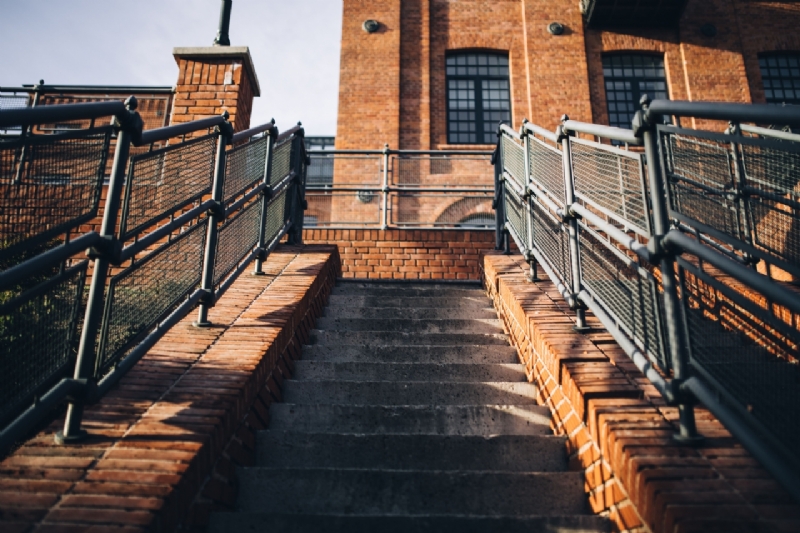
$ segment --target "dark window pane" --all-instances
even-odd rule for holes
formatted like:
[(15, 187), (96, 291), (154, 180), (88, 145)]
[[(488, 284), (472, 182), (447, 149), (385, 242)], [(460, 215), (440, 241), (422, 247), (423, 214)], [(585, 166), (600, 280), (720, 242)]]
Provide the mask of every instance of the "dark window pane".
[(759, 62), (767, 103), (800, 105), (800, 92), (796, 89), (800, 88), (800, 69), (797, 68), (800, 63), (800, 54), (782, 53), (767, 55), (760, 57)]
[(611, 54), (603, 56), (604, 77), (610, 125), (627, 129), (631, 129), (631, 121), (635, 110), (639, 108), (639, 100), (643, 94), (647, 94), (653, 99), (668, 99), (663, 57), (647, 54)]

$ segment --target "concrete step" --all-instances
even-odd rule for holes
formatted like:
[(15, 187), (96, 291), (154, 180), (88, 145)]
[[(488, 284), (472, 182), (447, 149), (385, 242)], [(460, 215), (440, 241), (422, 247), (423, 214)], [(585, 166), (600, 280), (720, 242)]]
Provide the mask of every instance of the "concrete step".
[(367, 286), (356, 286), (352, 284), (340, 284), (335, 287), (330, 295), (335, 296), (373, 296), (378, 297), (388, 302), (398, 298), (421, 297), (446, 299), (451, 298), (476, 297), (488, 301), (485, 291), (476, 287), (446, 287), (440, 286), (428, 287), (409, 285), (398, 285), (391, 287)]
[(363, 435), (289, 432), (272, 430), (258, 432), (257, 465), (267, 467), (357, 468), (400, 470), (543, 472), (566, 471), (567, 463), (563, 437), (551, 435), (450, 436), (436, 435)]
[(550, 423), (551, 415), (548, 407), (531, 404), (514, 405), (402, 406), (361, 405), (335, 405), (327, 401), (320, 404), (306, 404), (274, 403), (270, 408), (270, 431), (293, 431), (307, 433), (441, 435), (551, 435)]
[(376, 346), (400, 346), (437, 345), (441, 346), (470, 345), (508, 345), (508, 340), (506, 335), (498, 333), (494, 334), (485, 333), (418, 333), (399, 331), (374, 331), (361, 332), (339, 331), (323, 331), (316, 329), (311, 331), (309, 344), (325, 344), (335, 346), (351, 344), (359, 345), (366, 349), (371, 349)]
[(470, 533), (611, 533), (610, 521), (600, 516), (535, 516), (513, 517), (449, 516), (360, 516), (323, 514), (310, 515), (274, 514), (258, 512), (241, 513), (213, 513), (208, 530), (209, 533), (228, 533), (232, 531), (240, 531), (272, 533), (342, 533), (438, 533), (447, 532)]
[(486, 381), (495, 382), (504, 381), (513, 382), (526, 381), (525, 368), (519, 364), (446, 364), (412, 363), (350, 362), (301, 361), (295, 363), (294, 379), (301, 380), (396, 381), (440, 381), (467, 382)]
[(370, 318), (427, 320), (436, 319), (497, 319), (497, 315), (493, 308), (489, 306), (487, 301), (487, 306), (479, 308), (450, 308), (436, 307), (420, 308), (398, 307), (359, 307), (332, 305), (325, 308), (323, 316), (335, 318)]
[(333, 345), (326, 344), (306, 345), (302, 350), (302, 360), (327, 361), (427, 363), (445, 364), (460, 363), (512, 364), (519, 363), (519, 358), (514, 348), (507, 345), (429, 346), (372, 346), (366, 351), (363, 346), (342, 344)]
[(534, 403), (537, 391), (536, 385), (526, 382), (403, 382), (381, 381), (337, 381), (287, 380), (284, 385), (283, 398), (285, 402), (299, 404), (316, 404), (329, 403), (343, 405), (418, 405), (501, 404), (514, 405)]
[(384, 296), (374, 295), (353, 295), (339, 294), (330, 296), (329, 304), (335, 306), (344, 306), (361, 308), (366, 307), (424, 308), (436, 307), (479, 310), (487, 308), (488, 299), (483, 294), (477, 293), (473, 296), (469, 296), (449, 298), (442, 298), (422, 296), (416, 297), (398, 297), (390, 299)]
[(425, 333), (458, 333), (481, 334), (503, 334), (502, 324), (497, 318), (485, 319), (408, 319), (386, 318), (350, 318), (324, 317), (318, 319), (315, 326), (316, 330), (333, 331), (351, 331), (388, 332)]
[(239, 469), (237, 477), (239, 490), (238, 507), (240, 511), (277, 512), (295, 514), (348, 514), (405, 516), (422, 514), (504, 516), (523, 514), (550, 516), (585, 513), (584, 476), (581, 472), (539, 473), (411, 471), (351, 469), (285, 468), (252, 467)]

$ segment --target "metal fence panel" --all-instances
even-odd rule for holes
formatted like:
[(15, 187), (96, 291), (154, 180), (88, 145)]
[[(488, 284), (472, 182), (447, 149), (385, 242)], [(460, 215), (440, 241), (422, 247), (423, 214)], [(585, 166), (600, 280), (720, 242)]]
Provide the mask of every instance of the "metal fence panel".
[(256, 245), (259, 237), (259, 228), (262, 203), (260, 199), (253, 202), (227, 221), (219, 229), (215, 259), (214, 276), (214, 285), (217, 285), (228, 276)]
[(564, 206), (566, 201), (563, 165), (563, 156), (561, 151), (532, 136), (529, 136), (529, 151), (531, 178), (538, 188), (545, 192), (560, 206)]
[[(57, 265), (55, 275), (43, 281), (21, 295), (16, 295), (11, 291), (0, 292), (0, 369), (0, 373), (3, 377), (3, 385), (0, 389), (0, 425), (18, 412), (42, 386), (47, 385), (53, 378), (63, 374), (74, 365), (86, 273), (89, 261), (83, 261), (59, 274)], [(37, 274), (34, 280), (41, 278), (43, 274)]]
[(266, 159), (266, 152), (269, 140), (268, 135), (234, 148), (227, 152), (225, 177), (223, 187), (223, 198), (225, 202), (241, 194), (264, 178)]
[(103, 178), (110, 128), (101, 132), (70, 134), (56, 138), (41, 136), (8, 143), (0, 143), (0, 256), (7, 256), (22, 248), (54, 238), (93, 218), (97, 213)]
[(478, 193), (460, 194), (399, 192), (390, 194), (390, 223), (402, 227), (415, 227), (479, 229), (494, 229), (496, 224), (495, 217), (491, 207), (493, 197), (492, 193)]
[(572, 287), (573, 282), (569, 246), (569, 236), (566, 228), (547, 210), (537, 202), (531, 202), (533, 239), (534, 246), (538, 249), (547, 261), (553, 272), (557, 274), (565, 287)]
[(210, 192), (213, 176), (216, 145), (216, 136), (209, 135), (132, 157), (125, 192), (125, 198), (120, 230), (121, 240), (128, 240), (138, 232), (164, 217), (189, 204)]
[(333, 185), (334, 168), (335, 156), (331, 154), (310, 154), (310, 164), (307, 169), (306, 178), (307, 187), (314, 188), (325, 187), (329, 187)]
[(265, 235), (265, 242), (269, 245), (282, 236), (282, 231), (288, 221), (289, 207), (287, 203), (290, 198), (289, 187), (283, 189), (271, 199), (267, 206), (267, 214), (265, 224), (266, 228)]
[(527, 252), (528, 232), (526, 221), (526, 211), (524, 201), (511, 186), (504, 187), (505, 193), (504, 203), (508, 229), (520, 249), (523, 253)]
[(308, 208), (304, 212), (304, 227), (332, 227), (336, 226), (353, 227), (379, 227), (381, 222), (382, 207), (379, 193), (371, 190), (357, 191), (337, 191), (329, 192), (310, 189), (306, 191), (305, 199), (308, 203)]
[(519, 189), (525, 190), (527, 187), (527, 179), (525, 175), (525, 158), (524, 147), (518, 142), (507, 135), (503, 134), (501, 138), (502, 159), (504, 169), (510, 174), (517, 184)]
[(289, 137), (273, 147), (271, 172), (268, 185), (274, 186), (291, 173), (291, 161), (292, 137)]
[(651, 234), (650, 216), (646, 199), (642, 155), (603, 145), (570, 137), (571, 160), (576, 197), (606, 214), (640, 235), (647, 236)]
[(472, 188), (478, 189), (491, 188), (494, 184), (494, 178), (489, 155), (467, 155), (393, 154), (390, 158), (391, 185), (404, 188), (416, 188), (457, 187), (461, 189)]
[(200, 282), (202, 269), (207, 220), (204, 220), (163, 245), (146, 257), (112, 278), (109, 286), (98, 354), (98, 371), (101, 376), (148, 332), (196, 288)]

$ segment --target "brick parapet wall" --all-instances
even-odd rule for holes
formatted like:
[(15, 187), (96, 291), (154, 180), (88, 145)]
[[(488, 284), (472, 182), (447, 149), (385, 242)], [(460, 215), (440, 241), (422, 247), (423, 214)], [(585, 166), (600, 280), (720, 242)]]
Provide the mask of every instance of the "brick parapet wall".
[(59, 419), (0, 462), (0, 531), (7, 533), (71, 531), (116, 531), (122, 533), (149, 531), (174, 531), (181, 523), (200, 528), (211, 510), (229, 507), (235, 498), (235, 466), (253, 463), (255, 430), (267, 427), (269, 403), (281, 397), (281, 388), (315, 319), (320, 313), (340, 269), (335, 247), (282, 247), (271, 254), (265, 266), (266, 276), (243, 275), (211, 311), (212, 329), (193, 329), (190, 316), (173, 328), (99, 403), (86, 409), (83, 426), (92, 436), (81, 445), (55, 446), (52, 435), (63, 423)]
[(608, 515), (619, 530), (656, 533), (774, 531), (783, 532), (800, 531), (800, 508), (790, 497), (706, 409), (696, 409), (698, 429), (707, 438), (701, 448), (678, 445), (671, 437), (677, 431), (677, 408), (667, 406), (661, 396), (593, 317), (588, 320), (599, 331), (583, 335), (573, 332), (573, 316), (550, 281), (531, 283), (524, 278), (528, 268), (521, 257), (489, 252), (482, 257), (483, 279), (532, 382), (539, 386), (539, 401), (551, 408), (554, 432), (568, 436), (567, 447), (572, 467), (586, 472), (586, 490), (593, 512)]

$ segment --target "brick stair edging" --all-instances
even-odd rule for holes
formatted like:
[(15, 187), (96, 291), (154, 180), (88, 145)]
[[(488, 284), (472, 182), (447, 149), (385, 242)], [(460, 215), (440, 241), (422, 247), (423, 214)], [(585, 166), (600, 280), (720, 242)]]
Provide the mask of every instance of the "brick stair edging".
[(584, 470), (589, 504), (595, 513), (608, 516), (619, 531), (663, 533), (765, 531), (800, 531), (800, 507), (791, 498), (706, 409), (696, 408), (698, 429), (707, 439), (699, 449), (678, 445), (671, 437), (676, 430), (677, 408), (667, 406), (659, 394), (591, 314), (587, 319), (600, 331), (582, 335), (574, 332), (572, 314), (550, 280), (531, 283), (525, 277), (528, 268), (521, 256), (488, 251), (482, 255), (483, 282), (532, 381), (539, 386), (539, 402), (551, 408), (553, 432), (568, 436), (567, 449), (572, 467)]
[(216, 327), (200, 329), (191, 327), (192, 314), (171, 329), (102, 401), (86, 409), (83, 426), (91, 433), (86, 442), (69, 446), (55, 446), (52, 435), (64, 422), (57, 420), (0, 462), (0, 530), (6, 533), (105, 532), (132, 533), (148, 531), (173, 532), (184, 522), (189, 527), (200, 527), (209, 510), (227, 505), (235, 495), (234, 464), (251, 464), (255, 453), (253, 431), (265, 427), (269, 417), (263, 405), (280, 396), (280, 387), (321, 311), (341, 270), (336, 246), (278, 247), (265, 263), (265, 276), (242, 275), (209, 313)]

